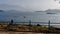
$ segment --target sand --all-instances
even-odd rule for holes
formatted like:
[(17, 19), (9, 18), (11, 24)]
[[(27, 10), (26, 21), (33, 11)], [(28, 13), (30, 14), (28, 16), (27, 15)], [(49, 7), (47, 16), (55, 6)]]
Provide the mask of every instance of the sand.
[[(0, 32), (0, 34), (56, 34), (56, 33), (40, 33), (28, 32)], [(60, 34), (58, 32), (57, 34)]]

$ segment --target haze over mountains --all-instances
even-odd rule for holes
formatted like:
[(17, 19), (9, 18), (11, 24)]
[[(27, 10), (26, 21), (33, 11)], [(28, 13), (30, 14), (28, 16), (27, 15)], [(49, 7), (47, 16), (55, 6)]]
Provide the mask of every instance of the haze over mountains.
[[(33, 11), (37, 13), (37, 12), (40, 13), (52, 14), (56, 14), (60, 13), (60, 9), (47, 9), (49, 10), (41, 11)], [(21, 12), (24, 13), (25, 12), (26, 14), (26, 12), (30, 13), (28, 12), (33, 13), (29, 11), (25, 11), (13, 10), (0, 10), (0, 12), (5, 12), (16, 13), (16, 12), (21, 13)]]
[(41, 11), (35, 11), (38, 12), (46, 12), (48, 14), (55, 14), (60, 13), (60, 9), (47, 9), (49, 10)]

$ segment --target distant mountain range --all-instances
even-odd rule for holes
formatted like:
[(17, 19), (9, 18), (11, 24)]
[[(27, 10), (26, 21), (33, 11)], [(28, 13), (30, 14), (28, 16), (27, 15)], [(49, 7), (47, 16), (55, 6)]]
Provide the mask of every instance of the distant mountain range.
[(5, 12), (2, 10), (0, 10), (0, 12)]
[[(49, 10), (41, 11), (34, 11), (36, 12), (40, 12), (48, 14), (55, 14), (60, 13), (60, 9), (47, 9)], [(17, 12), (17, 11), (18, 10), (7, 10), (6, 11), (7, 11), (10, 12)], [(5, 12), (5, 11), (5, 10), (2, 10), (0, 10), (0, 12)], [(18, 12), (24, 12), (22, 11), (18, 11)]]
[(46, 14), (55, 14), (60, 13), (60, 9), (47, 9), (49, 10), (41, 11), (35, 11), (38, 12), (46, 12)]

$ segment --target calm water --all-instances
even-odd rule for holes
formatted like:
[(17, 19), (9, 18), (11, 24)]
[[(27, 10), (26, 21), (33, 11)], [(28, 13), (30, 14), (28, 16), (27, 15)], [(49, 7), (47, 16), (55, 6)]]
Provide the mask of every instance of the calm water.
[[(10, 21), (12, 18), (14, 21), (15, 22), (29, 22), (30, 19), (32, 22), (43, 22), (42, 24), (44, 24), (44, 22), (47, 23), (48, 23), (49, 19), (51, 22), (51, 23), (60, 23), (60, 13), (56, 14), (46, 14), (46, 12), (16, 12), (12, 11), (14, 12), (10, 11), (12, 12), (0, 12), (0, 21)], [(34, 24), (38, 24), (38, 23), (32, 23)], [(24, 17), (25, 15), (25, 19)], [(58, 25), (57, 27), (59, 27)], [(39, 23), (40, 24), (42, 23)], [(60, 24), (59, 24), (59, 25), (60, 25)]]

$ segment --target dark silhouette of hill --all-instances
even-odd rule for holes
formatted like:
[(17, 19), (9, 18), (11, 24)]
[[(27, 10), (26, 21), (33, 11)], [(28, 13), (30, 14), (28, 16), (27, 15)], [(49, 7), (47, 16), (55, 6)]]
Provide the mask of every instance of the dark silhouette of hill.
[(5, 12), (2, 10), (0, 10), (0, 12)]

